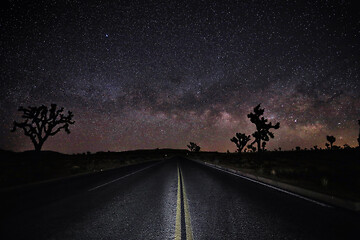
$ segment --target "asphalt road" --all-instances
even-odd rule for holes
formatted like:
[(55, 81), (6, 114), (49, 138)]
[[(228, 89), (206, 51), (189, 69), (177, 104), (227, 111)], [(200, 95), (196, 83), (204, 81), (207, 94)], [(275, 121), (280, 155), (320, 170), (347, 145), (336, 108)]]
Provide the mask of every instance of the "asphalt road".
[[(21, 211), (15, 209), (15, 205), (10, 205), (6, 215), (2, 216), (0, 224), (0, 239), (360, 239), (360, 215), (341, 209), (325, 207), (216, 170), (184, 159), (173, 159), (150, 166), (142, 166), (123, 172), (113, 172), (113, 177), (99, 178), (77, 187), (76, 190), (45, 201), (40, 204), (36, 204), (37, 197), (27, 193), (28, 199)], [(34, 194), (40, 194), (38, 189)]]
[(188, 161), (183, 161), (182, 168), (189, 204), (194, 239), (360, 239), (360, 215), (349, 211), (335, 208), (325, 207), (238, 177)]

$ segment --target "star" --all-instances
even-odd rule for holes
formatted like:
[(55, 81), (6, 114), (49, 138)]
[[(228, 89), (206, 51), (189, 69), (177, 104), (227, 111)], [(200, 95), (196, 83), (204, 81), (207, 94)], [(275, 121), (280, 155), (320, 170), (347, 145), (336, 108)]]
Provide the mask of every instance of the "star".
[(94, 3), (66, 1), (23, 2), (15, 1), (0, 9), (1, 34), (0, 57), (0, 113), (3, 117), (0, 122), (0, 149), (19, 151), (32, 149), (31, 141), (19, 132), (10, 133), (13, 121), (22, 118), (17, 111), (19, 106), (29, 106), (55, 103), (74, 113), (75, 125), (71, 127), (71, 135), (50, 137), (44, 145), (44, 149), (68, 153), (127, 150), (141, 148), (185, 148), (190, 141), (201, 143), (201, 150), (218, 151), (235, 150), (235, 146), (229, 139), (239, 132), (251, 135), (255, 128), (246, 116), (260, 103), (265, 110), (264, 117), (275, 123), (280, 121), (280, 129), (274, 131), (274, 137), (267, 145), (268, 149), (280, 148), (287, 150), (298, 146), (310, 148), (315, 145), (323, 146), (327, 135), (333, 135), (338, 138), (339, 145), (349, 144), (352, 148), (358, 143), (353, 134), (358, 132), (357, 122), (360, 118), (360, 61), (360, 17), (351, 1), (324, 2), (302, 1), (300, 9), (293, 1), (272, 1), (265, 3), (219, 0), (199, 7), (198, 1), (178, 1), (174, 4), (150, 4), (141, 0), (136, 4), (130, 4), (120, 1), (109, 4), (104, 1)]

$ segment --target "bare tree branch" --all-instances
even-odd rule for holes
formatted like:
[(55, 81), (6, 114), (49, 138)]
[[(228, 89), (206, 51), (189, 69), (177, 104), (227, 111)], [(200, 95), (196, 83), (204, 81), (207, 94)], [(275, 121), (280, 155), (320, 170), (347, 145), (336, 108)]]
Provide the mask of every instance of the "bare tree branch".
[(23, 129), (24, 135), (29, 137), (33, 143), (36, 151), (40, 151), (44, 142), (46, 141), (49, 136), (53, 136), (59, 132), (64, 129), (66, 133), (70, 134), (69, 125), (76, 123), (72, 119), (74, 115), (70, 110), (66, 116), (62, 113), (64, 108), (57, 109), (56, 111), (57, 105), (52, 103), (50, 109), (43, 105), (39, 107), (34, 107), (30, 106), (27, 108), (20, 106), (17, 111), (23, 112), (21, 118), (26, 119), (22, 122), (14, 121), (13, 125), (12, 132), (15, 132), (17, 128)]

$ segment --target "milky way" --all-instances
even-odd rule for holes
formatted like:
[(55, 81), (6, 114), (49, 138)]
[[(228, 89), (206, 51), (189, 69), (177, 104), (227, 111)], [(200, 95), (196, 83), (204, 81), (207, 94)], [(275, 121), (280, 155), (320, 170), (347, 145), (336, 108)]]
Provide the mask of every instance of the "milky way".
[(0, 148), (18, 151), (32, 149), (31, 141), (20, 132), (10, 133), (13, 120), (21, 118), (17, 107), (55, 103), (74, 113), (76, 124), (71, 126), (71, 135), (61, 133), (45, 142), (44, 149), (70, 153), (89, 151), (119, 151), (144, 148), (185, 148), (189, 141), (197, 142), (204, 150), (218, 151), (235, 150), (235, 145), (229, 141), (237, 132), (252, 133), (255, 129), (246, 116), (259, 102), (265, 109), (265, 116), (274, 123), (279, 121), (282, 125), (268, 145), (269, 150), (276, 148), (291, 149), (296, 146), (309, 147), (315, 145), (324, 146), (326, 135), (334, 135), (337, 139), (336, 145), (348, 144), (355, 147), (358, 130), (357, 121), (360, 117), (360, 49), (360, 24), (359, 9), (349, 1), (216, 1), (109, 1), (8, 1), (0, 10), (1, 97)]

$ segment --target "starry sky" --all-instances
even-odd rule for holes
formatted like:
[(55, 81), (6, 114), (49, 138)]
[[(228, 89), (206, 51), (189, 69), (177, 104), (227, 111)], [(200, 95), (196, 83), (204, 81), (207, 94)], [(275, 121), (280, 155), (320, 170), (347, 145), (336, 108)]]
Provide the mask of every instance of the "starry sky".
[(19, 131), (11, 133), (13, 119), (20, 120), (19, 106), (39, 105), (55, 103), (74, 113), (76, 123), (70, 127), (71, 134), (60, 133), (45, 142), (43, 149), (69, 153), (164, 148), (185, 148), (188, 141), (194, 141), (207, 151), (235, 151), (235, 146), (230, 140), (237, 131), (251, 135), (255, 128), (246, 115), (260, 102), (265, 109), (265, 116), (274, 123), (281, 122), (281, 128), (274, 131), (276, 137), (266, 145), (271, 150), (275, 148), (290, 149), (300, 146), (309, 148), (316, 144), (324, 148), (327, 134), (337, 137), (336, 145), (356, 146), (360, 113), (360, 10), (350, 1), (288, 1), (282, 0), (246, 1), (154, 1), (48, 0), (32, 1), (6, 0), (0, 10), (0, 115), (0, 148), (17, 151), (33, 149), (32, 142)]

